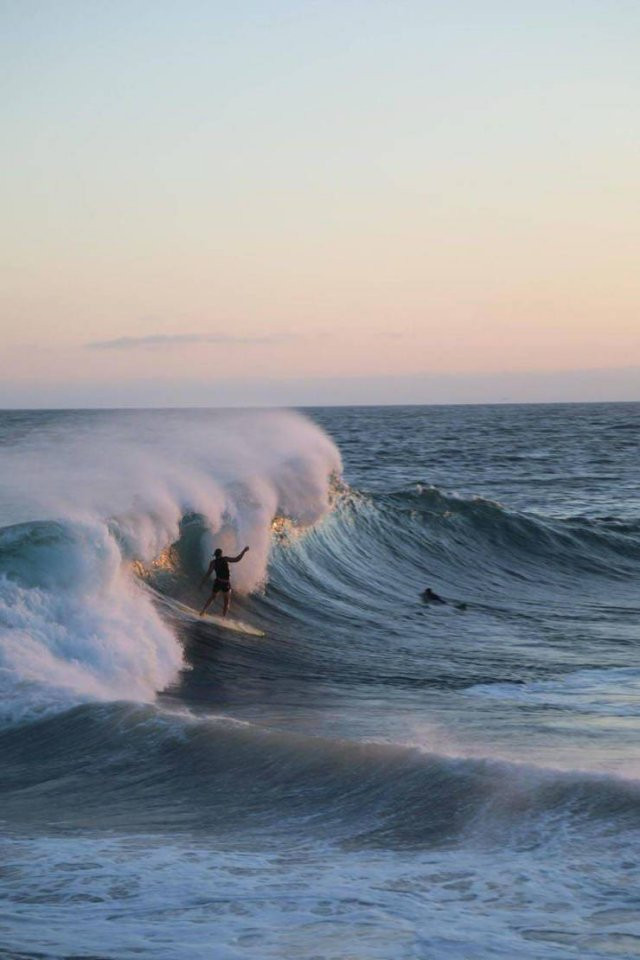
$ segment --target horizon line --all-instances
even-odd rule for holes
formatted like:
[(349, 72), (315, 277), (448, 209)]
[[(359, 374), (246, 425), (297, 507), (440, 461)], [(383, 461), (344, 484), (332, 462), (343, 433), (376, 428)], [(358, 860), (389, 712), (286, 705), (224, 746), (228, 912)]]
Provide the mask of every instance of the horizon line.
[(633, 400), (559, 400), (537, 401), (521, 400), (468, 401), (396, 402), (378, 402), (279, 404), (275, 403), (253, 404), (188, 404), (147, 406), (134, 404), (118, 406), (97, 405), (87, 406), (30, 406), (0, 407), (0, 413), (41, 412), (66, 411), (71, 412), (90, 412), (94, 411), (109, 412), (135, 411), (218, 410), (300, 409), (304, 410), (330, 408), (336, 409), (394, 407), (403, 408), (420, 407), (471, 407), (514, 406), (591, 406), (636, 405), (640, 404), (640, 398)]

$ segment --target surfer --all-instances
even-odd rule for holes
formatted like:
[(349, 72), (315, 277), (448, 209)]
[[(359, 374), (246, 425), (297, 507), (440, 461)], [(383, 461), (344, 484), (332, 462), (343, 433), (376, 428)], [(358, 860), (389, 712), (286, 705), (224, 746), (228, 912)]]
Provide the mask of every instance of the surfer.
[(246, 546), (237, 557), (224, 557), (221, 548), (216, 549), (207, 571), (200, 584), (201, 588), (215, 570), (215, 576), (211, 594), (200, 612), (201, 617), (214, 600), (219, 592), (223, 592), (223, 618), (227, 613), (229, 608), (231, 588), (230, 579), (229, 563), (238, 563), (250, 548)]

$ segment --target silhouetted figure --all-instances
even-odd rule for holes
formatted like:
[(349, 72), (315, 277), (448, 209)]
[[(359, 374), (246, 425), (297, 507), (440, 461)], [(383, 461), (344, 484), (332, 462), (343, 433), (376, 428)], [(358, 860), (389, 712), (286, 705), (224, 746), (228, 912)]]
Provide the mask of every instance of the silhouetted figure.
[(426, 588), (421, 595), (423, 600), (428, 603), (433, 603), (447, 605), (452, 602), (454, 609), (463, 611), (467, 610), (467, 603), (463, 602), (447, 601), (434, 592), (431, 588)]
[(239, 562), (248, 550), (247, 545), (237, 557), (229, 557), (223, 556), (221, 548), (217, 548), (207, 571), (200, 584), (200, 588), (215, 570), (215, 578), (213, 583), (211, 595), (200, 612), (201, 617), (214, 600), (219, 592), (223, 592), (223, 617), (227, 614), (229, 607), (231, 590), (229, 564)]
[(446, 601), (437, 594), (430, 588), (426, 588), (422, 594), (422, 598), (427, 602), (446, 604)]

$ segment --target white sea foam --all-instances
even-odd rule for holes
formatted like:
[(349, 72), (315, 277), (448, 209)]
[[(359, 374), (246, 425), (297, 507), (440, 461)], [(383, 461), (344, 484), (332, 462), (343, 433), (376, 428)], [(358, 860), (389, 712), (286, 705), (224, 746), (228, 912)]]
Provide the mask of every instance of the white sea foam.
[[(637, 955), (637, 910), (632, 894), (638, 871), (619, 843), (573, 846), (561, 837), (541, 848), (455, 849), (414, 852), (404, 858), (387, 851), (351, 851), (308, 843), (302, 848), (228, 850), (199, 840), (131, 836), (120, 838), (50, 838), (4, 841), (2, 853), (8, 869), (0, 881), (0, 892), (10, 899), (4, 942), (10, 951), (64, 955), (94, 955), (121, 960), (138, 957), (168, 960), (271, 958), (388, 960), (393, 958), (436, 957), (440, 960), (512, 960), (558, 960)], [(598, 866), (603, 855), (612, 857), (606, 889), (599, 883)], [(599, 908), (605, 894), (607, 909)]]
[(0, 677), (6, 714), (21, 718), (54, 705), (92, 698), (149, 700), (173, 678), (183, 663), (181, 647), (148, 598), (132, 580), (125, 562), (135, 558), (147, 564), (178, 537), (183, 515), (194, 512), (202, 516), (201, 561), (203, 569), (215, 543), (231, 554), (249, 543), (251, 551), (234, 570), (234, 587), (249, 592), (265, 580), (273, 516), (282, 512), (304, 526), (318, 520), (328, 508), (330, 474), (340, 469), (339, 453), (326, 435), (303, 415), (283, 411), (169, 413), (69, 414), (45, 433), (32, 433), (4, 448), (0, 468), (0, 503), (5, 521), (15, 525), (0, 531)]

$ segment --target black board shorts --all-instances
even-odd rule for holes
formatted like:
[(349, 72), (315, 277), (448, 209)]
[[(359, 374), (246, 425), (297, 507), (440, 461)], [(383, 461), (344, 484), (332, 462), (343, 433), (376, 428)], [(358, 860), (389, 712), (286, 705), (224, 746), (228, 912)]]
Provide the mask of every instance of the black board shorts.
[(216, 578), (213, 583), (213, 587), (212, 589), (214, 593), (220, 591), (226, 593), (230, 591), (231, 587), (230, 580)]

